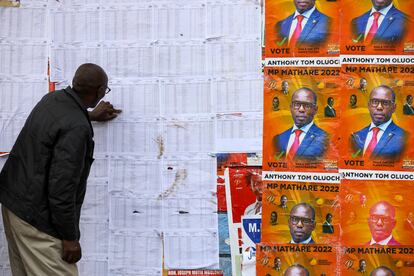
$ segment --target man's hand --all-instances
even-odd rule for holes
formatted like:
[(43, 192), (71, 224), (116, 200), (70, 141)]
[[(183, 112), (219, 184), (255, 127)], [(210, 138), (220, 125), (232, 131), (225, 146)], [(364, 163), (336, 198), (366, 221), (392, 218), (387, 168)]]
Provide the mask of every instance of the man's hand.
[(117, 117), (118, 114), (122, 112), (122, 110), (116, 109), (113, 106), (110, 102), (101, 101), (93, 110), (89, 112), (89, 117), (91, 121), (108, 121), (113, 119)]
[(77, 262), (81, 259), (82, 255), (81, 248), (79, 241), (76, 240), (72, 241), (66, 240), (62, 240), (63, 246), (62, 259), (67, 262), (71, 264), (73, 264)]

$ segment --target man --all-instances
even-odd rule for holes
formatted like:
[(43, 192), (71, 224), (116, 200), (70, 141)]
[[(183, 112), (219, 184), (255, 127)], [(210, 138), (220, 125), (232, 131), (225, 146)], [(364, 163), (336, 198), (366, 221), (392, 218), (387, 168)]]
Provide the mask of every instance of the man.
[(368, 107), (372, 122), (366, 127), (352, 134), (350, 138), (351, 142), (351, 150), (354, 155), (360, 154), (366, 158), (377, 159), (384, 159), (392, 161), (398, 160), (404, 151), (407, 137), (406, 132), (395, 124), (391, 118), (396, 109), (395, 96), (393, 89), (385, 85), (381, 85), (373, 89), (370, 93)]
[(364, 259), (360, 259), (362, 260), (359, 260), (359, 265), (358, 272), (363, 274), (366, 273), (366, 261)]
[(244, 215), (260, 215), (262, 210), (262, 183), (261, 172), (259, 171), (249, 171), (247, 175), (247, 182), (251, 190), (255, 195), (256, 197), (256, 201), (248, 206), (247, 206), (245, 210)]
[(272, 103), (272, 110), (275, 111), (279, 111), (279, 107), (280, 101), (279, 103), (279, 99), (277, 96), (273, 98)]
[(322, 232), (328, 234), (333, 234), (334, 232), (334, 226), (332, 224), (333, 215), (331, 213), (327, 213), (325, 222), (323, 223), (322, 228)]
[[(9, 256), (13, 275), (77, 275), (76, 263), (81, 257), (79, 222), (81, 209), (86, 189), (86, 182), (93, 159), (94, 144), (93, 139), (93, 131), (87, 108), (93, 108), (109, 92), (107, 75), (102, 68), (94, 64), (83, 64), (76, 70), (72, 87), (46, 94), (31, 112), (13, 147), (0, 175), (0, 201), (2, 205), (3, 222), (9, 249)], [(105, 120), (115, 117), (118, 111), (110, 108), (109, 103), (104, 103), (90, 115), (96, 119)]]
[(288, 199), (286, 195), (282, 195), (280, 198), (280, 202), (279, 207), (283, 209), (287, 209), (287, 203)]
[(284, 276), (308, 276), (310, 275), (308, 270), (303, 266), (299, 264), (295, 264), (286, 269)]
[(292, 238), (290, 243), (297, 244), (311, 244), (315, 243), (312, 238), (311, 235), (315, 227), (315, 212), (314, 208), (310, 205), (306, 203), (299, 203), (292, 208), (288, 222), (290, 233)]
[(370, 241), (366, 245), (400, 245), (400, 243), (393, 238), (392, 233), (393, 230), (396, 225), (395, 212), (395, 207), (389, 203), (385, 201), (379, 201), (373, 205), (370, 209), (369, 214), (368, 223), (372, 237)]
[(371, 272), (370, 276), (395, 276), (395, 273), (389, 268), (385, 266), (380, 266)]
[(327, 106), (326, 106), (324, 111), (325, 117), (336, 117), (336, 112), (334, 108), (333, 107), (334, 103), (334, 99), (331, 97), (330, 96), (327, 100)]
[(281, 83), (281, 90), (284, 95), (288, 95), (289, 93), (289, 85), (288, 81), (284, 80)]
[(366, 93), (367, 91), (367, 80), (365, 78), (361, 78), (360, 80), (359, 89), (361, 92)]
[(357, 96), (354, 94), (353, 93), (350, 97), (350, 102), (349, 106), (352, 110), (353, 109), (357, 108)]
[(406, 98), (406, 102), (403, 107), (403, 114), (406, 115), (414, 115), (414, 108), (412, 106), (413, 99), (412, 95), (408, 95)]
[(312, 47), (319, 46), (324, 43), (325, 43), (330, 33), (330, 28), (331, 22), (330, 18), (316, 9), (315, 4), (315, 0), (293, 0), (296, 10), (293, 14), (276, 24), (276, 31), (278, 39), (277, 43), (282, 46), (297, 47)]
[(276, 257), (275, 259), (274, 257), (274, 265), (273, 269), (280, 272), (282, 263), (280, 257)]
[(302, 87), (293, 93), (291, 102), (290, 109), (294, 124), (291, 128), (273, 138), (273, 144), (276, 156), (283, 156), (289, 159), (293, 159), (311, 161), (316, 161), (322, 159), (325, 153), (328, 145), (328, 136), (326, 132), (318, 127), (316, 125), (313, 121), (314, 117), (318, 110), (317, 103), (317, 97), (315, 92), (308, 88)]
[(360, 42), (361, 43), (372, 44), (379, 43), (394, 44), (400, 42), (403, 38), (407, 30), (407, 26), (409, 21), (409, 16), (394, 7), (392, 0), (371, 0), (373, 7), (368, 11), (360, 16), (353, 19), (351, 23), (352, 35), (352, 40), (356, 43)]
[(278, 217), (277, 212), (273, 211), (272, 213), (271, 211), (270, 223), (273, 227), (274, 226), (278, 224), (277, 219), (278, 221)]

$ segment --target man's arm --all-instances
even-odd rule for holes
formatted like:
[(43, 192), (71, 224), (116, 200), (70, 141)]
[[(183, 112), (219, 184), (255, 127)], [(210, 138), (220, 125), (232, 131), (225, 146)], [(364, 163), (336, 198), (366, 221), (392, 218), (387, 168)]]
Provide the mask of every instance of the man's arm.
[(88, 112), (90, 120), (93, 121), (108, 121), (113, 119), (117, 117), (119, 113), (123, 111), (119, 109), (115, 109), (111, 103), (109, 102), (101, 101), (92, 111)]
[(63, 242), (63, 249), (62, 258), (69, 263), (76, 263), (81, 257), (81, 248), (78, 239), (78, 234), (79, 228), (76, 208), (77, 194), (78, 187), (81, 180), (81, 176), (84, 169), (87, 149), (87, 144), (89, 140), (90, 130), (86, 127), (81, 126), (66, 130), (58, 136), (50, 163), (48, 190), (49, 208), (50, 208), (52, 224), (62, 238)]

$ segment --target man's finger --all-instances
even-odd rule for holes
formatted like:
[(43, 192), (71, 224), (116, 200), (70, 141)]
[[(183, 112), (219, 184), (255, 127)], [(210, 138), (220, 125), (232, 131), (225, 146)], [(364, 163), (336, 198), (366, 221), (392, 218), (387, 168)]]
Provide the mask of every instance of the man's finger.
[(113, 112), (118, 114), (122, 112), (122, 110), (120, 109), (113, 109)]

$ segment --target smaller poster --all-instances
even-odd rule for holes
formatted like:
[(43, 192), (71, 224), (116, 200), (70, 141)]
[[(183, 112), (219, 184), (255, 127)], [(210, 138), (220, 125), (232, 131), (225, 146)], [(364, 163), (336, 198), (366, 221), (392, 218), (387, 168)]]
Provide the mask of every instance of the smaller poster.
[(414, 51), (414, 33), (412, 17), (411, 17), (413, 1), (407, 0), (408, 1), (386, 0), (382, 1), (376, 0), (362, 0), (357, 3), (353, 0), (341, 0), (342, 9), (341, 54), (364, 55), (401, 55), (412, 54)]
[(384, 275), (414, 275), (414, 247), (410, 246), (388, 247), (378, 247), (363, 246), (359, 247), (345, 247), (339, 262), (341, 275), (357, 276), (366, 275), (371, 275), (375, 276)]
[[(352, 180), (344, 179), (341, 183), (341, 214), (342, 244), (346, 246), (387, 246), (414, 245), (414, 208), (413, 204), (414, 200), (414, 185), (409, 185), (410, 181), (386, 180)], [(374, 172), (377, 174), (384, 174), (381, 172)], [(363, 174), (368, 174), (371, 172), (366, 172)], [(368, 175), (366, 179), (370, 179)]]
[(324, 56), (332, 56), (339, 55), (339, 7), (339, 1), (312, 1), (282, 0), (276, 1), (266, 0), (265, 21), (265, 44), (266, 58), (273, 57), (301, 57)]
[(285, 244), (277, 245), (264, 243), (258, 244), (257, 257), (257, 275), (266, 276), (277, 276), (282, 275), (286, 276), (309, 275), (325, 276), (332, 275), (339, 275), (337, 268), (337, 248), (329, 245), (299, 245)]
[[(289, 243), (294, 244), (324, 244), (337, 245), (340, 240), (340, 215), (339, 200), (340, 190), (339, 177), (334, 181), (326, 183), (306, 181), (278, 181), (270, 183), (265, 183), (263, 195), (262, 232), (262, 242), (281, 244)], [(297, 173), (293, 176), (301, 175), (303, 180), (307, 178), (303, 175)]]
[(242, 263), (241, 274), (244, 276), (256, 276), (256, 244), (261, 242), (261, 216), (255, 215), (242, 216)]

